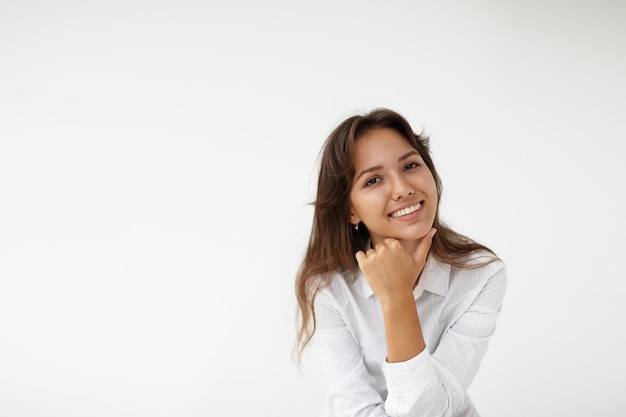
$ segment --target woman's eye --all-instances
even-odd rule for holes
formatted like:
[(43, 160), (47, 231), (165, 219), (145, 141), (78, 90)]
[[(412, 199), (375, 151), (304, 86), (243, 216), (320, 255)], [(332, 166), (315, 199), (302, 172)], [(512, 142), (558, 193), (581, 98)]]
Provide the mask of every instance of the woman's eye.
[(416, 168), (420, 166), (420, 164), (416, 162), (410, 162), (412, 163), (408, 163), (405, 167), (405, 170), (408, 170)]
[(372, 177), (374, 178), (370, 178), (365, 184), (365, 187), (373, 185), (379, 182), (380, 178), (376, 177)]

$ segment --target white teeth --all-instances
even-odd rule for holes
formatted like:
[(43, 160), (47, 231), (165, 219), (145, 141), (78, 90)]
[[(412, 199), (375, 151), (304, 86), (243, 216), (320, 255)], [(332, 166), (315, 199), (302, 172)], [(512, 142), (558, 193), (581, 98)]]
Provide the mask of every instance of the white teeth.
[(391, 214), (391, 217), (399, 217), (407, 215), (412, 213), (420, 209), (421, 207), (421, 203), (418, 203), (414, 205), (409, 207), (395, 212)]

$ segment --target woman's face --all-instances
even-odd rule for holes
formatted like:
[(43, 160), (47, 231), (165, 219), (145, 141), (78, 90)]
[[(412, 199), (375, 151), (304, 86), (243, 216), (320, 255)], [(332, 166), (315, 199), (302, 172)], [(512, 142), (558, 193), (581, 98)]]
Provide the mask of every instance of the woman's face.
[(393, 129), (383, 128), (370, 131), (356, 140), (351, 156), (355, 171), (350, 192), (351, 211), (350, 221), (353, 225), (362, 222), (366, 225), (372, 239), (373, 246), (387, 238), (393, 238), (407, 242), (419, 240), (427, 234), (432, 226), (437, 212), (438, 196), (434, 177), (419, 154), (406, 138)]

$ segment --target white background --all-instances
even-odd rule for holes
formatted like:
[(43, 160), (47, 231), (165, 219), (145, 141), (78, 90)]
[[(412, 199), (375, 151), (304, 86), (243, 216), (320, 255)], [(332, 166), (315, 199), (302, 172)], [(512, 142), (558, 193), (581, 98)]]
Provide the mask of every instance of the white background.
[(508, 264), (510, 284), (498, 328), (471, 393), (483, 417), (624, 415), (624, 285), (626, 81), (626, 3), (615, 1), (383, 1), (0, 1), (0, 415), (8, 417), (73, 416), (316, 416), (326, 391), (313, 350), (306, 355), (301, 373), (290, 358), (295, 335), (293, 281), (308, 237), (315, 189), (317, 154), (329, 131), (348, 114), (381, 106), (392, 108), (431, 132), (433, 156), (443, 180), (442, 215), (454, 228), (495, 249)]

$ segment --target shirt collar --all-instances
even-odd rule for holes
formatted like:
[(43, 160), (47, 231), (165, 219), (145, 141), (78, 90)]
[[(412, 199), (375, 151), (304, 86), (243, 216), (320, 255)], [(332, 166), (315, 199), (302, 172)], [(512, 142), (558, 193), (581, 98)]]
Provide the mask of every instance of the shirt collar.
[[(429, 254), (424, 268), (417, 286), (413, 290), (415, 301), (426, 291), (442, 296), (447, 292), (449, 285), (451, 266), (438, 260)], [(375, 294), (362, 273), (360, 273), (357, 281), (361, 288), (362, 293), (368, 298)]]

